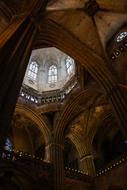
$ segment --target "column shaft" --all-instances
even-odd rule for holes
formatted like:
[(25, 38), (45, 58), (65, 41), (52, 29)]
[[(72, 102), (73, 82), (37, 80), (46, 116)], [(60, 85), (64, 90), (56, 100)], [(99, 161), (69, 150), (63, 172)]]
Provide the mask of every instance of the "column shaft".
[(8, 133), (10, 128), (10, 124), (13, 113), (22, 83), (25, 72), (32, 49), (33, 44), (37, 31), (37, 24), (35, 25), (36, 21), (34, 20), (38, 20), (37, 15), (41, 8), (42, 12), (45, 6), (46, 6), (47, 0), (46, 1), (42, 0), (36, 0), (38, 1), (34, 1), (34, 3), (30, 5), (30, 9), (27, 14), (28, 15), (25, 15), (14, 17), (11, 23), (7, 28), (0, 36), (0, 91), (0, 144), (3, 144), (3, 139), (5, 139)]
[(84, 172), (82, 173), (84, 173), (90, 176), (95, 176), (95, 168), (93, 160), (93, 156), (91, 155), (87, 155), (83, 156), (80, 160), (80, 170)]
[(66, 189), (63, 187), (65, 186), (64, 181), (64, 169), (63, 154), (63, 150), (64, 148), (62, 144), (54, 143), (53, 143), (50, 145), (51, 149), (51, 157), (52, 157), (51, 159), (53, 163), (54, 167), (54, 184), (55, 190), (62, 190)]

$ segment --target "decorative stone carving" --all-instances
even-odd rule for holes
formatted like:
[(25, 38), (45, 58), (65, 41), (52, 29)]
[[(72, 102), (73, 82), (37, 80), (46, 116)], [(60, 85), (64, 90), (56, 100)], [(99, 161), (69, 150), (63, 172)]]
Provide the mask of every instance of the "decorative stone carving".
[(90, 0), (86, 2), (84, 8), (85, 12), (90, 16), (94, 16), (99, 9), (99, 7), (98, 3), (94, 0)]

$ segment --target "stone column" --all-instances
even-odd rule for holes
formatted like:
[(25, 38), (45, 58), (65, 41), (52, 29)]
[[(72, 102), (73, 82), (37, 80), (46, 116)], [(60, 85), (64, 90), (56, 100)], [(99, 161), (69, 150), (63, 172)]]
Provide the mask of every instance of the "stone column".
[(51, 143), (49, 147), (50, 147), (51, 159), (52, 164), (53, 162), (54, 170), (54, 184), (55, 190), (64, 190), (64, 167), (63, 154), (64, 146), (62, 144), (58, 143), (54, 142), (56, 143)]
[(95, 168), (93, 160), (93, 156), (90, 154), (86, 154), (88, 155), (84, 155), (81, 159), (80, 157), (80, 170), (85, 174), (91, 176), (95, 176)]
[(114, 85), (110, 91), (107, 91), (107, 97), (108, 97), (110, 102), (111, 102), (113, 109), (114, 112), (119, 125), (123, 135), (126, 140), (127, 138), (127, 90), (126, 90), (121, 86), (118, 84), (116, 85)]
[(9, 26), (0, 36), (0, 148), (2, 147), (4, 143), (4, 139), (5, 139), (10, 129), (10, 124), (13, 113), (16, 103), (17, 99), (22, 83), (25, 72), (31, 52), (34, 39), (37, 32), (37, 23), (35, 26), (36, 20), (36, 16), (38, 12), (44, 5), (44, 1), (38, 0), (33, 3), (28, 14), (27, 15), (17, 16), (15, 17)]
[(52, 143), (51, 143), (45, 146), (45, 156), (44, 161), (47, 162), (54, 164), (53, 163), (52, 150)]
[(8, 132), (12, 116), (16, 103), (17, 98), (20, 90), (27, 65), (28, 61), (31, 51), (33, 42), (36, 32), (36, 28), (28, 16), (25, 20), (23, 17), (19, 17), (14, 19), (11, 25), (5, 31), (0, 37), (0, 58), (1, 56), (0, 63), (0, 85), (1, 83), (0, 90), (0, 141), (4, 139)]

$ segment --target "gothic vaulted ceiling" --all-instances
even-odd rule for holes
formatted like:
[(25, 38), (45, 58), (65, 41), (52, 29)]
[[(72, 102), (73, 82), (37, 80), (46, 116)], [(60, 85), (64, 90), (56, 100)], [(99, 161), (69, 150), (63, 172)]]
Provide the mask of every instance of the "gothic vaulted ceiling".
[[(83, 43), (84, 43), (91, 49), (96, 53), (102, 56), (104, 55), (105, 45), (105, 44), (121, 27), (121, 26), (127, 22), (127, 1), (125, 0), (89, 0), (49, 0), (49, 1), (46, 7), (46, 12), (45, 16), (50, 19), (56, 22), (66, 29), (71, 33)], [(7, 8), (5, 9), (9, 9), (15, 14), (20, 14), (24, 12), (30, 7), (26, 6), (32, 4), (33, 1), (27, 0), (21, 0), (23, 1), (15, 0), (11, 0), (7, 1), (7, 0), (3, 1), (3, 0), (0, 3), (0, 7)], [(0, 10), (3, 14), (8, 11), (3, 11), (3, 9), (0, 9)], [(43, 23), (43, 19), (39, 19), (42, 21)]]
[(49, 2), (49, 3), (46, 9), (48, 14), (48, 17), (59, 24), (66, 29), (76, 37), (83, 43), (85, 43), (88, 47), (101, 56), (103, 56), (104, 51), (106, 42), (121, 28), (121, 26), (127, 22), (127, 1), (125, 0), (117, 1), (119, 0), (111, 0), (113, 1), (107, 0), (74, 0), (56, 0)]

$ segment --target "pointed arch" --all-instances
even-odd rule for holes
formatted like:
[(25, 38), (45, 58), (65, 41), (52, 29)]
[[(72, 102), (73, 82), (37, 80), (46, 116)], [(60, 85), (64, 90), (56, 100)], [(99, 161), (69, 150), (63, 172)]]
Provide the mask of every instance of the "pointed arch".
[(19, 112), (23, 114), (27, 117), (31, 119), (38, 127), (42, 132), (45, 140), (45, 143), (48, 144), (51, 140), (51, 134), (49, 128), (48, 129), (49, 124), (45, 117), (41, 116), (33, 110), (26, 106), (21, 104), (17, 104), (16, 107), (15, 111), (18, 112)]
[(47, 119), (47, 118), (43, 116), (38, 114), (38, 112), (37, 112), (34, 110), (33, 110), (26, 106), (21, 104), (17, 104), (16, 107), (15, 111), (23, 114), (27, 117), (31, 119), (37, 126), (41, 131), (43, 135), (45, 142), (45, 161), (50, 162), (51, 162), (51, 154), (50, 150), (46, 149), (46, 148), (50, 143), (52, 140), (52, 135), (50, 129), (50, 124)]
[(37, 62), (35, 61), (31, 61), (28, 68), (28, 77), (34, 80), (38, 79), (37, 78), (38, 70), (39, 66)]
[(58, 79), (57, 75), (58, 71), (57, 70), (57, 66), (55, 65), (51, 65), (48, 70), (48, 83), (56, 83), (57, 81), (57, 77)]

